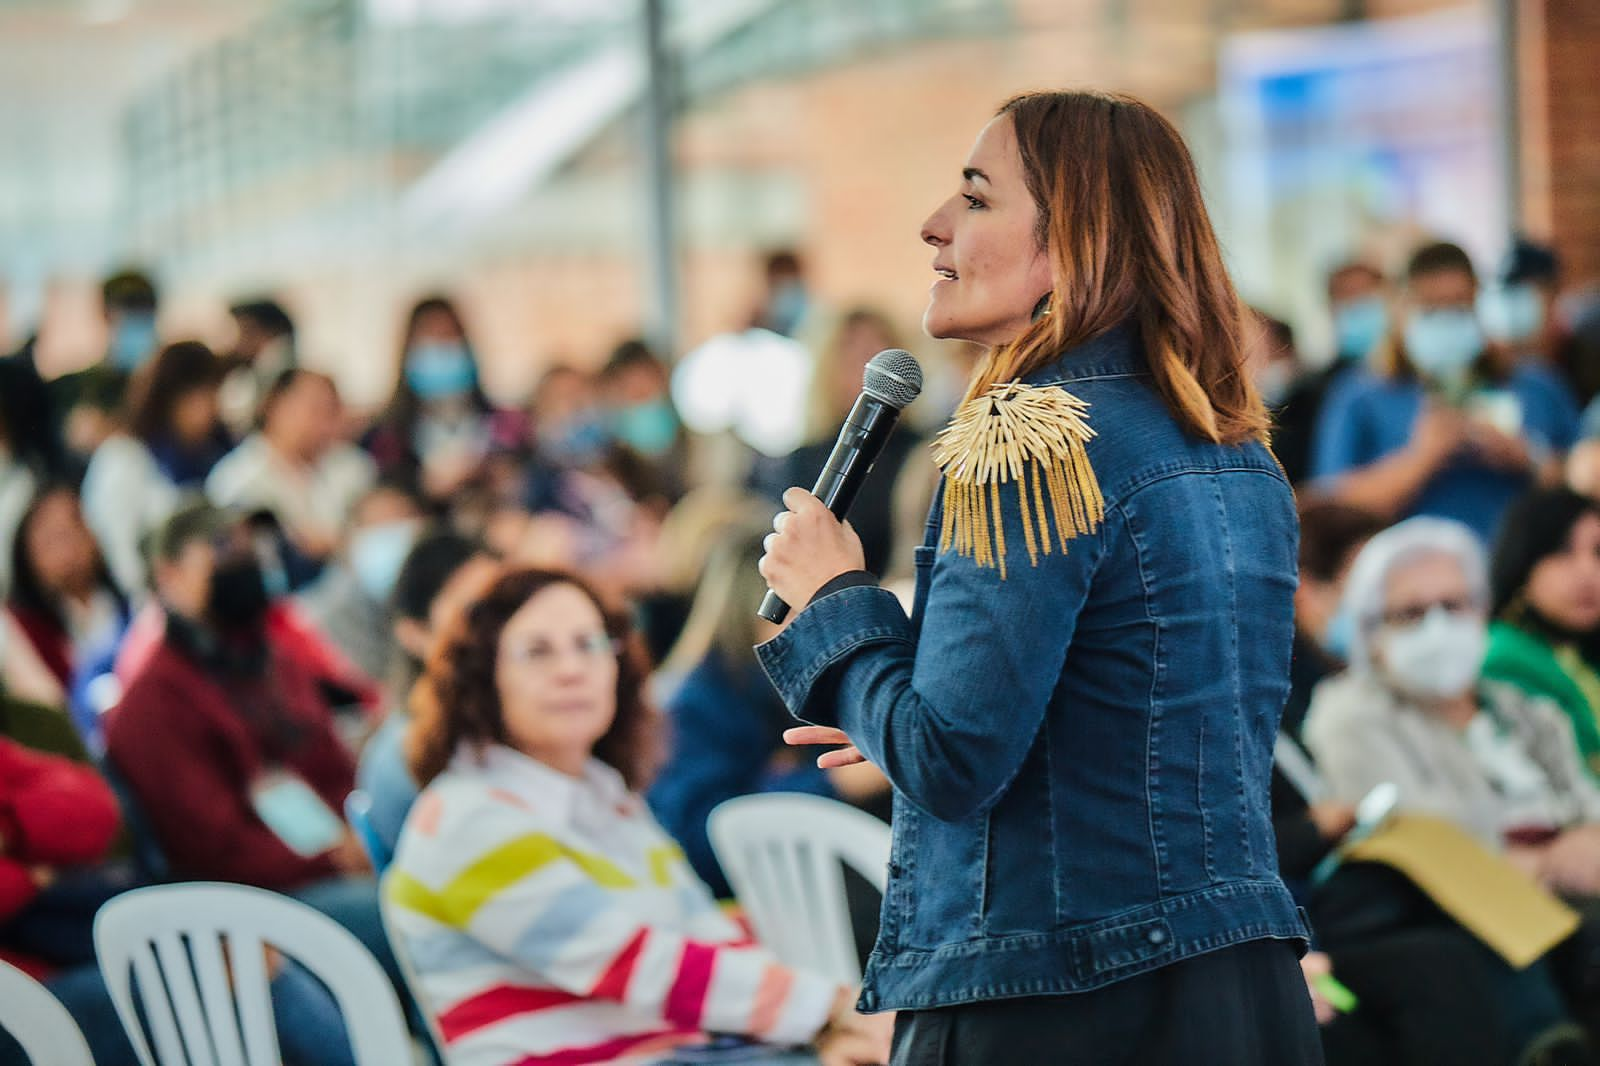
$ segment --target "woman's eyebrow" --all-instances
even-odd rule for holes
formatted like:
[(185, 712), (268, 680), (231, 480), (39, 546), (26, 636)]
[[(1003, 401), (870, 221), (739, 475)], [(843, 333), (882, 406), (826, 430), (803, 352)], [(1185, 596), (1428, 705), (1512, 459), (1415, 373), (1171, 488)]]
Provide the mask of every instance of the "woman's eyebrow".
[(964, 179), (970, 182), (974, 182), (981, 181), (987, 184), (990, 183), (987, 174), (979, 168), (968, 167), (963, 169), (962, 174)]

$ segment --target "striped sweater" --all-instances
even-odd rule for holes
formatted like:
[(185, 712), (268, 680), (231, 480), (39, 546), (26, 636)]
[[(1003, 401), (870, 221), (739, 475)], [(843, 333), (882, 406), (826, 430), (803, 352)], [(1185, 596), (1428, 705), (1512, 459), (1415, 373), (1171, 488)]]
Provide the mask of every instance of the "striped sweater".
[(490, 745), (480, 753), (464, 748), (420, 797), (407, 820), (385, 887), (394, 923), (417, 972), (424, 999), (438, 1020), (450, 1066), (489, 1066), (643, 1061), (672, 1047), (702, 1041), (706, 1032), (744, 1033), (775, 1044), (805, 1044), (822, 1027), (839, 988), (825, 978), (784, 968), (721, 912), (673, 844), (614, 770), (593, 759), (578, 780), (506, 747)]

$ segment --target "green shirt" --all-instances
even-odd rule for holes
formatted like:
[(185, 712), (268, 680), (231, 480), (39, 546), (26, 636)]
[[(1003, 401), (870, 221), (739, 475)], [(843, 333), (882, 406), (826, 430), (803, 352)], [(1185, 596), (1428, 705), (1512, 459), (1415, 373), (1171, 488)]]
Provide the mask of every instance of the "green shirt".
[(1600, 674), (1570, 645), (1557, 646), (1543, 637), (1504, 621), (1491, 623), (1488, 651), (1483, 669), (1483, 677), (1512, 684), (1532, 695), (1544, 697), (1559, 705), (1571, 723), (1580, 753), (1591, 774), (1600, 779), (1600, 693)]

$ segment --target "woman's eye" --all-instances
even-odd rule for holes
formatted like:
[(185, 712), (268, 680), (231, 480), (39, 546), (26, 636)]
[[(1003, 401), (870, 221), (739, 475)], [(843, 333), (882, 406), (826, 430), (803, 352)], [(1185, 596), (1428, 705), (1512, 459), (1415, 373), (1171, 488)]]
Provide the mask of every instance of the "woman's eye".
[(984, 202), (973, 196), (968, 194), (962, 194), (968, 205), (968, 210), (975, 210), (985, 208)]

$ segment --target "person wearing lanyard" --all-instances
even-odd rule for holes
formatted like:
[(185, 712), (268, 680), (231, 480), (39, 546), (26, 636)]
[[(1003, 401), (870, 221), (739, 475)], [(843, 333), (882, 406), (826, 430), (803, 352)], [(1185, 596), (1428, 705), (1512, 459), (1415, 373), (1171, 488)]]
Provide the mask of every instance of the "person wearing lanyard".
[(758, 569), (794, 611), (784, 631), (757, 650), (769, 677), (804, 727), (789, 731), (790, 743), (845, 745), (818, 759), (825, 766), (870, 759), (894, 784), (893, 842), (879, 938), (864, 979), (861, 1009), (898, 1011), (892, 1063), (1293, 1064), (1322, 1062), (1313, 1011), (1298, 964), (1307, 929), (1277, 870), (1268, 796), (1273, 744), (1288, 688), (1298, 525), (1289, 485), (1265, 443), (1268, 414), (1241, 367), (1244, 323), (1181, 136), (1157, 112), (1128, 96), (1054, 91), (1013, 98), (980, 133), (954, 193), (922, 225), (937, 276), (923, 323), (929, 334), (987, 346), (965, 401), (931, 450), (944, 475), (919, 552), (912, 617), (863, 573), (860, 541), (811, 494), (790, 488)]

